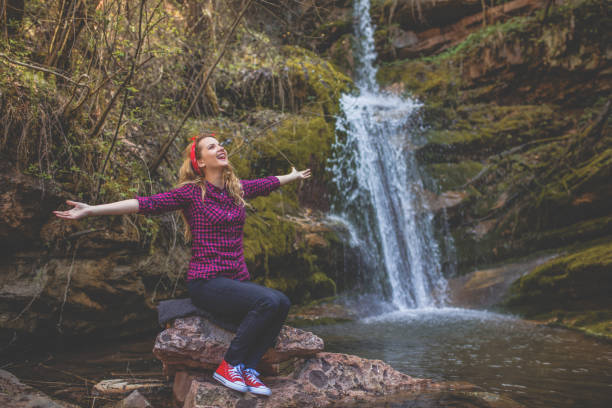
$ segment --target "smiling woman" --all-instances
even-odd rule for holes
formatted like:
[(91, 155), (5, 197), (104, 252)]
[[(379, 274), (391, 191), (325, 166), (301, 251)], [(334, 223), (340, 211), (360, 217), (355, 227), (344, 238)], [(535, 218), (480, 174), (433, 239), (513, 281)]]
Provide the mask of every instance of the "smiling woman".
[(246, 217), (246, 199), (267, 195), (280, 186), (289, 182), (311, 177), (310, 169), (299, 171), (293, 168), (290, 174), (251, 180), (239, 180), (230, 164), (226, 150), (213, 135), (197, 135), (184, 152), (185, 158), (179, 172), (179, 181), (177, 187), (169, 191), (146, 197), (137, 196), (133, 199), (93, 206), (77, 202), (65, 201), (75, 207), (67, 211), (53, 211), (59, 218), (76, 219), (94, 215), (138, 213), (148, 215), (155, 215), (170, 211), (178, 210), (185, 223), (185, 239), (192, 242), (192, 253), (187, 276), (187, 285), (192, 302), (197, 306), (223, 318), (241, 321), (236, 334), (213, 377), (226, 386), (235, 390), (269, 396), (271, 392), (258, 378), (257, 365), (268, 348), (272, 347), (287, 315), (290, 304), (289, 299), (281, 292), (252, 283), (245, 261), (243, 243), (243, 230)]

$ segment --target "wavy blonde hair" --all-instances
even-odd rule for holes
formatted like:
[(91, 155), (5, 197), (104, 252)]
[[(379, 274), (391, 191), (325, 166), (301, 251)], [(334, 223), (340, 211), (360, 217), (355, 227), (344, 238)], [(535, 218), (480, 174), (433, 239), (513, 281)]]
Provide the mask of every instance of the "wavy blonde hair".
[[(191, 164), (190, 155), (191, 143), (185, 149), (183, 153), (184, 159), (179, 171), (179, 179), (176, 188), (188, 184), (194, 184), (200, 186), (202, 193), (202, 201), (205, 201), (206, 188), (205, 169), (200, 168), (202, 175), (196, 174)], [(225, 188), (233, 199), (235, 204), (239, 206), (249, 206), (243, 198), (242, 186), (239, 179), (236, 175), (233, 166), (228, 161), (228, 166), (223, 171), (223, 182)], [(192, 236), (189, 224), (183, 210), (180, 214), (185, 226), (184, 237), (186, 242), (191, 241)], [(206, 134), (199, 134), (195, 138), (196, 147), (195, 151), (197, 160), (201, 158), (199, 144), (203, 138), (210, 136)]]

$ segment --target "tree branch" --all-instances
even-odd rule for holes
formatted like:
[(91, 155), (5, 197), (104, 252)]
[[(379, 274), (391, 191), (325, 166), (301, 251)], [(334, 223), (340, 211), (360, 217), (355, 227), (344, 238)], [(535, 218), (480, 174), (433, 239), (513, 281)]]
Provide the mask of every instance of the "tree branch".
[(230, 38), (233, 34), (243, 16), (249, 7), (253, 0), (248, 0), (246, 4), (233, 23), (229, 33), (225, 37), (223, 45), (213, 65), (206, 72), (204, 79), (190, 105), (184, 115), (179, 125), (172, 135), (168, 139), (164, 144), (159, 154), (150, 166), (149, 170), (151, 174), (155, 173), (158, 167), (187, 120), (199, 98), (206, 87), (213, 72), (223, 56), (229, 43)]

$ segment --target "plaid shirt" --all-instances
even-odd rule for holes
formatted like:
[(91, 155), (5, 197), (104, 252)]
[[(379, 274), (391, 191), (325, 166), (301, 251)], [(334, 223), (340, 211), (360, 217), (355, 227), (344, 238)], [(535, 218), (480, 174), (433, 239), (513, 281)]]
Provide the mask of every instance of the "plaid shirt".
[[(245, 208), (236, 205), (227, 191), (219, 188), (206, 181), (206, 192), (204, 204), (201, 198), (201, 187), (195, 184), (187, 184), (169, 191), (145, 197), (135, 195), (139, 205), (138, 214), (157, 215), (166, 212), (181, 209), (188, 220), (192, 236), (192, 255), (186, 280), (200, 278), (207, 279), (222, 276), (241, 281), (250, 279), (243, 253), (243, 229), (246, 216)], [(280, 186), (280, 181), (274, 175), (265, 178), (252, 180), (241, 180), (245, 200), (246, 199), (268, 194)]]

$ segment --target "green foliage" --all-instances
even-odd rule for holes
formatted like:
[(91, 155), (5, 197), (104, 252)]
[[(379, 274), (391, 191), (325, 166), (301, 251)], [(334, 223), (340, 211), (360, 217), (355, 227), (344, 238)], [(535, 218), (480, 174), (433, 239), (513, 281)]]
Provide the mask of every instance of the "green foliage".
[(287, 159), (296, 167), (301, 169), (313, 166), (321, 168), (329, 156), (334, 137), (334, 123), (329, 123), (323, 118), (319, 116), (309, 117), (305, 115), (290, 115), (276, 128), (272, 129), (259, 138), (253, 141), (253, 150), (250, 157), (253, 176), (261, 176), (272, 173), (277, 174), (283, 173), (290, 169)]
[(219, 67), (220, 73), (217, 90), (218, 95), (228, 100), (227, 106), (242, 109), (248, 109), (254, 107), (263, 107), (277, 109), (284, 111), (289, 110), (295, 113), (303, 112), (327, 115), (332, 115), (338, 112), (338, 101), (341, 94), (349, 89), (351, 80), (329, 63), (313, 53), (297, 46), (283, 46), (271, 47), (269, 38), (248, 33), (256, 38), (262, 37), (261, 41), (243, 42), (238, 50), (230, 55)]
[(295, 302), (303, 302), (313, 299), (336, 294), (336, 284), (319, 268), (317, 256), (312, 249), (298, 242), (303, 242), (304, 230), (282, 215), (294, 212), (298, 209), (298, 205), (293, 194), (286, 194), (284, 189), (280, 192), (274, 192), (268, 197), (260, 197), (250, 201), (256, 210), (254, 214), (249, 214), (245, 225), (244, 236), (244, 253), (248, 268), (255, 281), (284, 292)]

